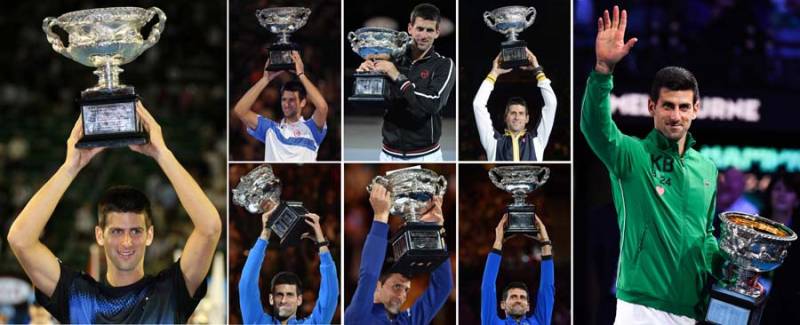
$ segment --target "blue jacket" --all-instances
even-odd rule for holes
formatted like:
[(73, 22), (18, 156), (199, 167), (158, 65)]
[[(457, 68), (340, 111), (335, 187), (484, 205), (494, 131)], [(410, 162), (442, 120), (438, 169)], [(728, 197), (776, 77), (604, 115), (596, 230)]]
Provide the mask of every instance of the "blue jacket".
[[(261, 299), (259, 291), (258, 280), (268, 241), (259, 238), (248, 255), (239, 283), (239, 290), (240, 306), (243, 323), (248, 324), (280, 324), (280, 321), (263, 311)], [(287, 324), (317, 324), (330, 323), (335, 313), (339, 295), (338, 280), (335, 265), (329, 251), (320, 254), (320, 263), (321, 283), (317, 301), (312, 313), (308, 318), (302, 319), (290, 318)]]
[(374, 294), (380, 274), (388, 244), (388, 224), (374, 221), (363, 248), (359, 272), (359, 280), (357, 288), (351, 301), (345, 312), (346, 323), (359, 324), (429, 324), (446, 301), (453, 286), (451, 274), (451, 265), (448, 259), (432, 272), (428, 287), (423, 295), (413, 305), (410, 309), (401, 312), (394, 319), (390, 319), (383, 305), (374, 303)]
[(551, 323), (554, 298), (554, 270), (552, 257), (546, 257), (542, 259), (541, 266), (540, 283), (536, 301), (536, 306), (532, 315), (516, 322), (513, 318), (509, 317), (502, 319), (498, 316), (497, 311), (496, 280), (499, 269), (502, 256), (498, 250), (493, 250), (488, 255), (483, 276), (482, 283), (481, 324), (485, 325), (496, 324), (542, 325)]

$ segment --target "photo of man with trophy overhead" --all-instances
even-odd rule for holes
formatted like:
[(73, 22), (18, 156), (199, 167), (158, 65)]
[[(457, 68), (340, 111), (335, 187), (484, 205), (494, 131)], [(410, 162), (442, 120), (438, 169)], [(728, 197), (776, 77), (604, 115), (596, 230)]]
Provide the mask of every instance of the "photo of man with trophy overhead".
[[(402, 166), (383, 166), (378, 169), (386, 172), (373, 177), (365, 186), (369, 204), (374, 214), (368, 233), (363, 229), (366, 239), (361, 248), (357, 285), (348, 288), (347, 307), (344, 314), (347, 322), (414, 324), (429, 324), (435, 319), (442, 320), (451, 319), (451, 308), (446, 308), (441, 312), (453, 288), (453, 273), (446, 237), (445, 225), (444, 196), (448, 189), (447, 177), (438, 173), (449, 170), (437, 166), (425, 165), (396, 169)], [(349, 169), (357, 179), (347, 183), (346, 187), (360, 185), (369, 171), (379, 171), (365, 166), (349, 165)], [(423, 292), (415, 283), (426, 277), (430, 280)], [(360, 212), (362, 206), (353, 202), (347, 206)], [(390, 215), (399, 217), (390, 222)], [(348, 236), (357, 236), (352, 231)], [(390, 235), (390, 228), (394, 229)]]
[[(256, 9), (253, 3), (241, 1), (231, 1), (231, 24), (231, 58), (230, 62), (232, 114), (231, 129), (232, 134), (230, 160), (261, 160), (269, 162), (304, 162), (317, 161), (321, 149), (323, 154), (318, 160), (330, 160), (338, 157), (338, 134), (329, 137), (329, 132), (338, 132), (338, 127), (331, 120), (331, 111), (335, 111), (338, 101), (334, 96), (332, 78), (338, 79), (339, 70), (322, 64), (333, 58), (321, 58), (339, 50), (338, 43), (331, 43), (324, 31), (332, 27), (334, 14), (338, 15), (338, 5), (335, 1), (307, 2), (300, 1), (294, 6), (272, 6)], [(267, 38), (267, 44), (260, 49), (253, 44), (254, 37)], [(263, 150), (263, 158), (255, 156)]]

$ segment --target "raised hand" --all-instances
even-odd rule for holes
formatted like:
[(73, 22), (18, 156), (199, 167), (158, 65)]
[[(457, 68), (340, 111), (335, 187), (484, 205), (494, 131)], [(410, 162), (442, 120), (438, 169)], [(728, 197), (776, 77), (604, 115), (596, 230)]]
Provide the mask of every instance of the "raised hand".
[(598, 18), (598, 32), (596, 40), (596, 56), (597, 60), (595, 70), (600, 73), (607, 74), (612, 73), (615, 65), (625, 56), (626, 56), (638, 40), (637, 38), (632, 38), (625, 42), (624, 40), (627, 21), (627, 12), (623, 9), (620, 16), (620, 10), (618, 6), (614, 6), (613, 11), (613, 18), (610, 18), (608, 10), (604, 11), (603, 17)]
[(374, 214), (374, 220), (384, 223), (388, 223), (388, 219), (390, 207), (390, 193), (385, 187), (377, 183), (372, 185), (372, 189), (369, 200), (373, 210)]
[(435, 196), (433, 199), (433, 207), (427, 212), (420, 217), (421, 221), (437, 223), (439, 225), (443, 225), (444, 219), (442, 210), (443, 196)]
[(513, 69), (505, 69), (501, 68), (501, 54), (498, 54), (493, 61), (493, 65), (490, 74), (491, 75), (496, 78), (503, 74), (510, 72)]
[(504, 230), (506, 222), (507, 222), (508, 216), (507, 214), (504, 214), (497, 226), (496, 225), (495, 232), (495, 240), (493, 245), (493, 249), (501, 250), (502, 249), (502, 245), (504, 238)]
[(267, 226), (268, 221), (271, 216), (279, 204), (271, 199), (266, 201), (262, 205), (265, 211), (262, 215), (262, 232), (260, 237), (264, 240), (268, 240), (271, 234), (271, 230)]
[(151, 157), (157, 160), (160, 156), (167, 148), (164, 141), (160, 125), (155, 120), (151, 114), (147, 111), (140, 101), (137, 101), (136, 106), (136, 111), (142, 121), (144, 129), (149, 133), (149, 140), (147, 144), (133, 145), (129, 145), (129, 148), (134, 151)]
[(87, 165), (94, 156), (105, 149), (104, 147), (83, 149), (76, 148), (75, 145), (83, 136), (82, 117), (79, 116), (78, 120), (75, 123), (71, 132), (70, 136), (67, 141), (67, 152), (64, 164), (69, 172), (73, 175), (77, 174), (83, 167)]

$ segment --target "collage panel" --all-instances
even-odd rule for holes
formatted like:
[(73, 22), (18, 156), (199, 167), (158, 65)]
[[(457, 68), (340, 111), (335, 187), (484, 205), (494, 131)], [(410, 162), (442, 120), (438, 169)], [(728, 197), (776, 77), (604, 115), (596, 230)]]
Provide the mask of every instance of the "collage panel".
[(456, 164), (345, 164), (344, 204), (345, 214), (345, 318), (347, 323), (378, 323), (391, 321), (407, 324), (452, 324), (456, 322), (456, 196)]
[(230, 116), (229, 161), (301, 162), (316, 161), (341, 161), (340, 59), (341, 55), (341, 3), (336, 0), (311, 1), (307, 0), (266, 2), (229, 0), (229, 101)]
[(340, 164), (309, 164), (305, 165), (287, 164), (230, 164), (230, 237), (229, 264), (231, 275), (229, 285), (230, 318), (228, 323), (269, 324), (286, 321), (317, 324), (342, 322), (339, 305), (341, 288), (339, 281), (341, 255), (340, 220)]
[(570, 271), (573, 263), (571, 256), (571, 213), (570, 190), (572, 182), (569, 164), (527, 165), (459, 164), (459, 272), (460, 276), (459, 301), (459, 323), (468, 324), (483, 323), (495, 324), (511, 322), (534, 324), (571, 324), (571, 286)]
[[(226, 321), (225, 140), (225, 66), (225, 2), (153, 1), (84, 1), (9, 3), (4, 7), (0, 27), (13, 46), (2, 49), (3, 94), (0, 99), (0, 217), (4, 229), (0, 255), (0, 323), (218, 323)], [(193, 16), (186, 15), (186, 7), (193, 7)]]
[(570, 1), (542, 1), (527, 3), (516, 1), (470, 1), (461, 1), (459, 11), (459, 120), (459, 160), (464, 161), (570, 161), (570, 104), (571, 48)]
[(732, 1), (631, 2), (618, 9), (604, 2), (577, 1), (575, 9), (575, 189), (575, 239), (575, 286), (584, 292), (575, 295), (576, 323), (606, 324), (672, 320), (686, 325), (704, 321), (716, 324), (784, 324), (800, 322), (798, 269), (797, 226), (799, 182), (796, 110), (786, 109), (796, 102), (800, 79), (796, 72), (799, 62), (798, 51), (797, 6), (790, 1)]
[(456, 81), (456, 59), (455, 0), (419, 2), (350, 0), (344, 3), (347, 18), (344, 22), (344, 86), (345, 125), (344, 160), (352, 161), (421, 162), (456, 161), (455, 85)]

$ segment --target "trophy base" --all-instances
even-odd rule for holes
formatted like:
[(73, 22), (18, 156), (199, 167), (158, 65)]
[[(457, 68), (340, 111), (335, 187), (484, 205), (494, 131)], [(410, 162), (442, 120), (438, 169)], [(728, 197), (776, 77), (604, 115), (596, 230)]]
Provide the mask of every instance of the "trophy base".
[(408, 222), (399, 231), (392, 236), (391, 241), (391, 246), (394, 263), (390, 268), (390, 272), (399, 273), (412, 276), (421, 273), (430, 273), (440, 265), (449, 257), (444, 239), (442, 236), (443, 226), (434, 223), (418, 222)]
[(390, 81), (384, 74), (367, 72), (368, 73), (355, 73), (353, 76), (355, 77), (354, 86), (354, 92), (352, 96), (348, 97), (348, 101), (355, 102), (383, 102), (388, 100), (390, 96)]
[(283, 201), (278, 206), (268, 221), (267, 226), (280, 240), (281, 246), (297, 246), (301, 241), (301, 235), (308, 231), (308, 226), (304, 220), (304, 215), (309, 213), (303, 206), (302, 202), (290, 201)]
[(81, 92), (81, 97), (77, 102), (81, 112), (84, 135), (76, 144), (75, 148), (122, 147), (130, 145), (145, 144), (149, 142), (149, 136), (143, 129), (136, 111), (136, 103), (138, 98), (132, 86), (108, 90), (89, 90)]
[(755, 325), (760, 323), (760, 319), (765, 305), (766, 298), (763, 294), (759, 297), (755, 298), (726, 289), (714, 283), (711, 292), (711, 297), (705, 321), (711, 324), (750, 325)]
[(265, 68), (266, 71), (272, 71), (295, 70), (295, 65), (291, 55), (291, 51), (299, 51), (300, 49), (298, 45), (294, 43), (283, 44), (281, 43), (271, 44), (269, 48), (269, 55), (270, 63)]
[(527, 43), (524, 41), (519, 40), (517, 41), (508, 41), (501, 44), (502, 49), (501, 52), (501, 68), (506, 69), (510, 69), (523, 66), (527, 66), (531, 64), (527, 57), (527, 51), (526, 53)]
[(525, 205), (511, 205), (507, 207), (508, 220), (507, 220), (504, 231), (504, 239), (506, 239), (516, 235), (523, 235), (532, 237), (536, 237), (538, 234), (538, 229), (535, 223), (535, 209), (534, 205), (527, 204)]

